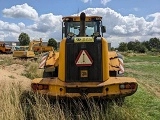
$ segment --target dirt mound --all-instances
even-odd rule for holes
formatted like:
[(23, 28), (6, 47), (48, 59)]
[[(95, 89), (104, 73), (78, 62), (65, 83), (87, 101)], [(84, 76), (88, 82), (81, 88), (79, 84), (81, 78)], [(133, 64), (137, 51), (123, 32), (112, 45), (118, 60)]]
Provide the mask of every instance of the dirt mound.
[(25, 66), (18, 64), (13, 64), (9, 66), (5, 66), (5, 70), (9, 71), (10, 72), (16, 73), (16, 74), (20, 75), (24, 72), (25, 68)]
[(25, 69), (24, 66), (16, 64), (13, 64), (9, 66), (0, 66), (0, 76), (1, 74), (0, 80), (1, 84), (6, 83), (20, 83), (24, 88), (29, 89), (30, 89), (31, 80), (27, 78), (26, 77), (21, 75), (21, 74), (24, 70)]

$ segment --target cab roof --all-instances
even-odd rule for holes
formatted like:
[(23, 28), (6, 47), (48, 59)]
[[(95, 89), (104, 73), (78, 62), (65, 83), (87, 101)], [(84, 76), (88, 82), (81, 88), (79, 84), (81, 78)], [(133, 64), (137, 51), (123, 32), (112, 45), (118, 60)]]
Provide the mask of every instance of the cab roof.
[[(67, 17), (63, 17), (62, 19), (64, 22), (67, 21), (80, 21), (80, 16), (65, 16)], [(100, 16), (86, 16), (86, 21), (101, 21), (102, 19), (102, 17)]]

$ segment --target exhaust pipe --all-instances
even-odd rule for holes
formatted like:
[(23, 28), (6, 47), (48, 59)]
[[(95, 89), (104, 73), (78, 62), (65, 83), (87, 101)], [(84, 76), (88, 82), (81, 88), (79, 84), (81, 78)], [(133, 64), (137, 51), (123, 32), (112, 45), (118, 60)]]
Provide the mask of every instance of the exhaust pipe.
[(80, 35), (81, 37), (86, 36), (85, 31), (85, 20), (86, 16), (84, 12), (83, 11), (80, 15)]

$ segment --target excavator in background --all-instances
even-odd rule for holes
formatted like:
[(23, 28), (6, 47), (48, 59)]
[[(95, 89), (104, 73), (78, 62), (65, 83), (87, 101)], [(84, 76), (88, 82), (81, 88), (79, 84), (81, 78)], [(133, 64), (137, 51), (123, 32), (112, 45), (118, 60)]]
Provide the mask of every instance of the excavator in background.
[(14, 48), (17, 50), (14, 50), (13, 55), (13, 57), (18, 58), (35, 58), (36, 55), (35, 54), (33, 48), (34, 45), (39, 44), (39, 46), (42, 46), (42, 40), (40, 37), (40, 40), (32, 40), (29, 44), (29, 46), (18, 46)]
[(0, 42), (0, 53), (9, 54), (13, 53), (12, 52), (11, 47), (7, 46), (6, 43), (2, 42)]
[(51, 46), (43, 46), (45, 45), (39, 46), (35, 45), (34, 47), (33, 45), (33, 51), (36, 52), (40, 53), (44, 52), (53, 51), (55, 49)]
[(129, 77), (123, 77), (124, 69), (124, 65), (122, 56), (115, 51), (108, 51), (108, 44), (107, 40), (103, 37), (103, 33), (107, 32), (106, 31), (106, 27), (102, 25), (102, 16), (86, 16), (83, 11), (80, 16), (73, 16), (63, 17), (62, 30), (62, 39), (60, 45), (59, 52), (52, 51), (44, 54), (42, 57), (39, 67), (44, 69), (43, 78), (36, 78), (32, 80), (31, 85), (32, 91), (38, 93), (48, 95), (55, 99), (76, 98), (84, 98), (85, 95), (87, 98), (120, 100), (124, 101), (125, 97), (132, 95), (136, 92), (138, 85), (136, 79)]

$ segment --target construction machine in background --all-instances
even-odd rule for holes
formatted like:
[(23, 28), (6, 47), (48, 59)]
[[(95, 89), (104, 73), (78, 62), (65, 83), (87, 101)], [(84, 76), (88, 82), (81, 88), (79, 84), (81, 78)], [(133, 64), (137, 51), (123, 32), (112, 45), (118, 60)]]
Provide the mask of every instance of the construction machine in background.
[(43, 46), (33, 46), (33, 51), (36, 52), (41, 53), (50, 51), (54, 51), (54, 48), (51, 46), (47, 46), (41, 45)]
[(80, 16), (73, 16), (63, 17), (62, 30), (62, 40), (60, 43), (59, 53), (54, 52), (54, 51), (43, 54), (40, 64), (39, 68), (44, 68), (43, 78), (37, 78), (33, 79), (31, 85), (32, 91), (51, 96), (56, 99), (56, 98), (60, 99), (71, 98), (71, 99), (76, 98), (81, 98), (83, 99), (85, 95), (89, 98), (110, 99), (116, 100), (117, 99), (123, 99), (127, 96), (133, 95), (136, 91), (138, 86), (137, 81), (133, 78), (123, 76), (124, 70), (123, 60), (121, 56), (117, 52), (108, 50), (108, 44), (107, 40), (102, 36), (106, 31), (105, 26), (102, 25), (102, 16), (87, 16), (82, 12)]
[(11, 54), (12, 52), (11, 47), (8, 46), (10, 45), (8, 45), (4, 42), (0, 42), (0, 53), (5, 54)]
[(29, 44), (29, 46), (16, 46), (14, 52), (13, 53), (13, 57), (18, 58), (36, 58), (35, 55), (36, 57), (34, 50), (33, 49), (34, 45), (39, 44), (39, 46), (42, 46), (42, 39), (38, 40), (32, 40)]

